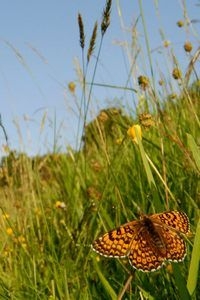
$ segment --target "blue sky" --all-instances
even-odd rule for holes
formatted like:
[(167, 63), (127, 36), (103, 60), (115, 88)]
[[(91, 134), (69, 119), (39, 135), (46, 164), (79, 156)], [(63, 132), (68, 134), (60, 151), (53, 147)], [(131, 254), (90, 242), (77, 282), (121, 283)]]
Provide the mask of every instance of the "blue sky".
[[(90, 37), (95, 20), (100, 24), (102, 11), (106, 2), (101, 0), (92, 1), (86, 0), (67, 1), (62, 0), (56, 1), (42, 0), (28, 1), (22, 0), (14, 1), (9, 0), (1, 2), (0, 19), (0, 110), (2, 121), (8, 135), (10, 148), (26, 152), (31, 155), (40, 154), (53, 150), (54, 141), (64, 149), (69, 146), (75, 147), (78, 119), (78, 112), (76, 102), (80, 105), (81, 91), (77, 87), (77, 98), (72, 97), (67, 87), (70, 81), (78, 81), (74, 63), (75, 57), (81, 63), (81, 50), (79, 46), (79, 34), (77, 22), (77, 15), (79, 11), (83, 17), (87, 43)], [(176, 26), (176, 22), (183, 18), (182, 2), (186, 4), (188, 16), (193, 20), (199, 20), (200, 6), (197, 6), (199, 0), (180, 0), (158, 1), (148, 0), (143, 2), (143, 8), (151, 49), (158, 49), (162, 44), (159, 28), (163, 29), (165, 37), (171, 42), (176, 55), (183, 70), (187, 67), (188, 61), (183, 50), (183, 43), (188, 39), (194, 44), (194, 50), (198, 48), (199, 34), (196, 38), (194, 34), (199, 33), (199, 22), (194, 23), (187, 31)], [(131, 40), (130, 29), (140, 14), (138, 1), (125, 0), (113, 1), (111, 19), (111, 24), (105, 36), (96, 75), (95, 82), (123, 86), (127, 83), (129, 63), (124, 48), (120, 47), (119, 43)], [(109, 105), (119, 105), (120, 102), (124, 107), (134, 110), (134, 104), (131, 108), (133, 93), (126, 93), (122, 90), (94, 87), (90, 110), (90, 119), (94, 117), (98, 110)], [(138, 72), (149, 74), (150, 70), (146, 55), (141, 18), (136, 26), (142, 49), (141, 59), (138, 63)], [(162, 60), (164, 56), (155, 50), (152, 55), (153, 64), (158, 64), (163, 73), (167, 72), (167, 67)], [(0, 130), (0, 155), (4, 154), (3, 149), (5, 142), (2, 130)], [(120, 5), (125, 28), (122, 28), (117, 5)], [(92, 74), (95, 58), (92, 58), (89, 74)], [(100, 32), (96, 44), (97, 50), (100, 39)], [(157, 3), (158, 10), (156, 14), (155, 3)], [(42, 122), (46, 116), (44, 124)]]

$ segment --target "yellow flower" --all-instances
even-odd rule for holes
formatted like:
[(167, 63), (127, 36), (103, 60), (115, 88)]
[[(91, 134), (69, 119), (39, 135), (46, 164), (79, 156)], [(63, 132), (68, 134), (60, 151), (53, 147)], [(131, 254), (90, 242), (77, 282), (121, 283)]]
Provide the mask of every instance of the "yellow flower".
[(6, 229), (7, 234), (11, 236), (12, 234), (13, 236), (13, 232), (12, 227), (11, 229), (10, 227)]
[(66, 208), (66, 204), (65, 203), (60, 201), (56, 201), (55, 206), (57, 208), (65, 209)]
[(128, 129), (127, 134), (132, 138), (133, 142), (138, 143), (138, 137), (141, 141), (142, 137), (142, 133), (141, 126), (137, 124), (132, 126)]

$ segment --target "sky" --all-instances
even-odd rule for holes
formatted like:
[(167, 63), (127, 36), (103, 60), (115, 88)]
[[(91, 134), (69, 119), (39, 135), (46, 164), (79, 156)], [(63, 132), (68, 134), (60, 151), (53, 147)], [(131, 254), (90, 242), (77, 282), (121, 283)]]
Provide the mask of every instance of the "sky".
[[(77, 14), (81, 13), (84, 24), (86, 39), (86, 52), (95, 21), (100, 25), (102, 13), (106, 1), (76, 0), (77, 1), (61, 0), (57, 1), (41, 0), (28, 1), (24, 0), (13, 1), (7, 0), (1, 2), (0, 19), (0, 107), (1, 121), (6, 131), (10, 149), (25, 152), (30, 155), (42, 154), (56, 150), (65, 151), (70, 147), (76, 148), (79, 110), (81, 101), (81, 90), (77, 73), (77, 64), (82, 65), (82, 57), (79, 42), (79, 33), (77, 21)], [(127, 42), (131, 42), (131, 29), (137, 21), (137, 36), (139, 40), (140, 47), (136, 73), (150, 74), (150, 66), (148, 62), (139, 4), (141, 1), (151, 50), (153, 65), (158, 66), (161, 72), (168, 74), (168, 67), (165, 63), (161, 52), (163, 43), (159, 29), (162, 28), (164, 39), (170, 41), (182, 70), (186, 69), (188, 62), (183, 47), (184, 42), (189, 39), (193, 44), (195, 52), (199, 45), (199, 20), (200, 4), (198, 0), (156, 0), (120, 0), (113, 0), (110, 26), (105, 34), (95, 77), (95, 83), (119, 86), (126, 86), (130, 65), (127, 54), (132, 52), (126, 48)], [(100, 109), (110, 106), (121, 106), (126, 109), (134, 112), (136, 99), (132, 92), (126, 92), (122, 89), (116, 89), (94, 86), (92, 93), (92, 99), (89, 111), (88, 121), (92, 120)], [(189, 20), (195, 20), (187, 30), (180, 29), (175, 23), (179, 20), (183, 20), (183, 3), (185, 3)], [(99, 29), (94, 54), (89, 65), (87, 78), (89, 82), (93, 73), (101, 35)], [(0, 156), (5, 155), (5, 135), (0, 127)], [(67, 89), (70, 81), (75, 82), (77, 87), (74, 95)]]

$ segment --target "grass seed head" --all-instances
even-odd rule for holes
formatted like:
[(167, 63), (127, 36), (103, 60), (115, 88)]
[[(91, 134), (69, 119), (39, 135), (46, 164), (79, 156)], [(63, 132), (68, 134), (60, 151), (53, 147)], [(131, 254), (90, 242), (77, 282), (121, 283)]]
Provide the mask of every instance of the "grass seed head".
[(192, 42), (187, 41), (189, 42), (185, 42), (184, 46), (184, 50), (187, 52), (191, 52), (193, 48), (192, 44), (190, 43)]
[(174, 68), (172, 72), (172, 75), (175, 80), (177, 80), (182, 78), (182, 74), (180, 69), (178, 68)]
[(111, 10), (112, 0), (107, 0), (106, 6), (103, 12), (102, 17), (101, 30), (102, 36), (104, 35), (106, 31), (110, 24), (110, 16)]
[(78, 14), (78, 21), (79, 29), (80, 41), (80, 45), (82, 49), (84, 49), (85, 43), (85, 37), (84, 30), (84, 26), (81, 14)]
[(139, 76), (138, 79), (138, 83), (140, 87), (144, 90), (149, 87), (149, 79), (145, 76)]
[(87, 61), (88, 63), (90, 59), (92, 54), (93, 54), (93, 53), (95, 46), (96, 39), (97, 35), (97, 31), (98, 25), (96, 21), (93, 29), (93, 32), (91, 37), (89, 46), (87, 54)]

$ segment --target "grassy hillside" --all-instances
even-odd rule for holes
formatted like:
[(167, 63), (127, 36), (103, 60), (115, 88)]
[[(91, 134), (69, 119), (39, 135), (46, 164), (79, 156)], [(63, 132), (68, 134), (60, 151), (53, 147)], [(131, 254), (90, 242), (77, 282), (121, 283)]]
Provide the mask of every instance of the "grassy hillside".
[[(169, 92), (164, 82), (160, 82), (162, 93), (153, 84), (154, 78), (138, 77), (138, 92), (142, 96), (135, 112), (128, 113), (119, 107), (112, 107), (101, 110), (96, 118), (89, 123), (84, 123), (82, 138), (83, 146), (77, 151), (69, 149), (66, 153), (50, 153), (44, 156), (31, 158), (24, 154), (8, 149), (8, 155), (1, 161), (0, 178), (1, 237), (0, 242), (0, 299), (7, 299), (200, 299), (200, 278), (198, 269), (200, 250), (200, 192), (199, 188), (200, 168), (200, 105), (200, 81), (195, 79), (192, 85), (187, 82), (195, 68), (196, 60), (192, 63), (183, 77), (174, 71), (171, 80), (177, 82), (180, 91), (176, 94)], [(148, 214), (166, 211), (167, 210), (182, 210), (189, 216), (192, 235), (185, 237), (187, 244), (187, 255), (183, 263), (168, 263), (156, 272), (145, 273), (133, 269), (126, 259), (107, 258), (100, 256), (91, 250), (91, 243), (100, 235), (129, 221), (136, 219), (143, 213)], [(102, 25), (102, 40), (109, 23), (109, 7), (104, 10)], [(89, 104), (91, 100), (91, 91), (87, 95), (83, 85), (83, 97), (85, 122)], [(142, 139), (136, 131), (134, 125), (139, 125), (142, 133)], [(89, 58), (94, 49), (94, 45), (90, 45)], [(84, 30), (79, 16), (80, 32)], [(95, 30), (91, 41), (95, 42)]]

